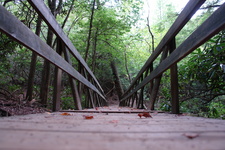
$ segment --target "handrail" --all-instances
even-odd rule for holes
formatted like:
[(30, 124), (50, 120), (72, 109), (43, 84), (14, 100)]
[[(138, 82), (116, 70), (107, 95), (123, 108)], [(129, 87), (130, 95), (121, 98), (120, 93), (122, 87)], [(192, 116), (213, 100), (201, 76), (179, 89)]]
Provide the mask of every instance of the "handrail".
[(179, 32), (185, 25), (205, 1), (206, 0), (190, 0), (186, 6), (175, 21), (171, 27), (161, 41), (155, 50), (146, 62), (135, 78), (132, 82), (128, 89), (124, 92), (124, 96), (130, 91), (135, 84), (136, 82), (146, 70), (150, 65), (159, 55), (162, 51), (166, 44), (167, 45), (172, 39), (172, 38), (176, 36)]
[(98, 86), (98, 87), (103, 95), (103, 90), (100, 85), (93, 73), (88, 66), (84, 60), (76, 49), (72, 43), (66, 35), (60, 26), (55, 19), (55, 18), (47, 7), (44, 3), (43, 1), (32, 0), (28, 0), (28, 1), (31, 5), (42, 18), (47, 23), (50, 28), (51, 26), (52, 31), (63, 41), (68, 48), (71, 53), (85, 68), (94, 80)]
[(126, 99), (132, 95), (133, 93), (137, 91), (148, 83), (156, 77), (161, 74), (173, 65), (177, 63), (179, 61), (204, 43), (220, 31), (224, 29), (225, 29), (225, 20), (224, 16), (225, 12), (225, 4), (223, 4), (212, 15), (200, 26), (175, 50), (163, 61), (162, 61), (156, 69), (152, 71), (150, 75), (148, 76), (139, 84), (132, 91), (132, 92), (125, 96), (121, 101), (125, 100)]
[(35, 52), (55, 65), (66, 72), (67, 73), (97, 93), (105, 100), (105, 98), (101, 92), (91, 83), (85, 78), (77, 71), (64, 59), (49, 46), (44, 42), (36, 35), (26, 26), (2, 6), (0, 4), (0, 31), (6, 33), (6, 34), (25, 46), (31, 50)]

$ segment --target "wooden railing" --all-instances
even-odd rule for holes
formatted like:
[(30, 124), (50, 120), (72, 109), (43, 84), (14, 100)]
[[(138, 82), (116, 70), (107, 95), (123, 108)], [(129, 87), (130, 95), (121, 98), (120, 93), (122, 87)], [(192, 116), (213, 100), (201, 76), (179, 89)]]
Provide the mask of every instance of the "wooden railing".
[[(35, 34), (25, 25), (2, 6), (0, 4), (0, 32), (4, 33), (37, 54), (50, 62), (57, 67), (55, 75), (55, 85), (60, 85), (62, 73), (61, 69), (68, 74), (71, 79), (71, 88), (74, 93), (74, 97), (77, 109), (82, 109), (81, 102), (81, 95), (78, 94), (83, 92), (80, 92), (78, 87), (76, 86), (81, 85), (75, 82), (76, 81), (83, 84), (85, 89), (87, 89), (85, 94), (88, 99), (88, 102), (91, 107), (106, 105), (106, 101), (103, 90), (100, 85), (96, 78), (84, 60), (63, 31), (59, 24), (57, 22), (52, 14), (43, 1), (37, 0), (27, 0), (31, 5), (51, 29), (57, 37), (57, 51), (54, 50), (48, 45), (43, 41)], [(53, 103), (53, 110), (56, 111), (60, 110), (60, 96), (59, 92), (55, 92)], [(69, 55), (69, 51), (72, 56), (74, 56), (78, 62), (80, 68), (79, 72), (72, 66)], [(56, 91), (60, 91), (61, 86), (56, 86)], [(60, 55), (63, 51), (65, 59)]]
[[(170, 79), (171, 81), (172, 113), (179, 113), (179, 102), (178, 87), (177, 66), (177, 62), (178, 62), (197, 48), (203, 44), (213, 36), (223, 29), (225, 28), (225, 16), (224, 18), (225, 10), (225, 4), (222, 5), (203, 23), (178, 47), (176, 49), (175, 41), (175, 37), (205, 1), (206, 0), (190, 0), (186, 6), (180, 14), (164, 37), (159, 44), (155, 50), (146, 62), (131, 84), (127, 91), (124, 94), (120, 102), (120, 106), (129, 106), (134, 107), (135, 102), (137, 108), (142, 108), (144, 107), (143, 103), (144, 89), (147, 84), (150, 84), (150, 91), (149, 89), (150, 97), (150, 104), (148, 105), (148, 109), (154, 110), (154, 105), (157, 95), (159, 88), (161, 78), (163, 73), (168, 69), (170, 69), (171, 78)], [(157, 67), (153, 69), (153, 64), (156, 59), (161, 53), (161, 60)]]

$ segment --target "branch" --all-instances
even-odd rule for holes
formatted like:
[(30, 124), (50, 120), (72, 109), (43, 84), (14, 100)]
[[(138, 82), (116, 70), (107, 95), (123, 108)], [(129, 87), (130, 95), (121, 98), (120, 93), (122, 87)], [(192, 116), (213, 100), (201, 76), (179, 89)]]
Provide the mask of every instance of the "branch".
[(68, 19), (71, 12), (73, 8), (74, 2), (76, 0), (73, 0), (68, 12), (65, 19), (64, 20), (63, 25), (62, 23), (62, 27), (63, 29)]
[(5, 0), (4, 4), (3, 5), (4, 8), (8, 2), (15, 1), (13, 0)]
[(222, 5), (210, 5), (205, 7), (199, 8), (202, 9), (207, 9), (211, 8), (220, 7)]
[(147, 17), (147, 24), (148, 30), (151, 36), (152, 42), (152, 54), (154, 51), (154, 36), (150, 28), (149, 21), (149, 17)]
[(111, 47), (118, 52), (120, 52), (118, 50), (107, 41), (106, 40), (98, 39), (104, 42)]

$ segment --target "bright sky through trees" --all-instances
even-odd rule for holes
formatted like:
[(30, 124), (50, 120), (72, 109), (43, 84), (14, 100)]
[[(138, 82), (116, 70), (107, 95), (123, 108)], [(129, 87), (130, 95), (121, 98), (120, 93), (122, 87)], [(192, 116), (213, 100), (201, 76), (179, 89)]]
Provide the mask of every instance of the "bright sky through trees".
[(172, 4), (175, 8), (175, 9), (179, 14), (188, 2), (190, 0), (145, 0), (144, 3), (143, 15), (143, 19), (145, 19), (149, 16), (150, 25), (151, 24), (153, 24), (156, 19), (157, 21), (157, 15), (158, 17), (157, 13), (159, 13), (160, 9), (159, 7), (162, 6), (162, 7), (166, 5)]

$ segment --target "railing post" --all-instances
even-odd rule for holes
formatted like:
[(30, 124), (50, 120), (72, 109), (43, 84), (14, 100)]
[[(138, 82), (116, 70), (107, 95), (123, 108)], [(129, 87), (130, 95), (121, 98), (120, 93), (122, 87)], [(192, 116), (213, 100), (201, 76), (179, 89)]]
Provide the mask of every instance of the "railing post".
[[(55, 67), (54, 83), (53, 99), (53, 109), (51, 110), (55, 111), (59, 111), (60, 109), (60, 105), (61, 101), (60, 103), (61, 88), (62, 72), (61, 68), (60, 70), (56, 65)], [(63, 47), (62, 43), (58, 38), (57, 41), (57, 50), (56, 50), (59, 55), (62, 55), (62, 51)]]
[[(150, 95), (150, 100), (149, 104), (147, 108), (150, 110), (154, 110), (154, 106), (157, 96), (159, 89), (160, 84), (162, 76), (162, 74), (160, 75), (153, 80), (152, 81), (152, 85), (153, 83), (152, 89)], [(162, 54), (160, 62), (161, 62), (165, 59), (166, 59), (168, 52), (168, 46), (166, 46), (163, 51)]]
[[(179, 95), (178, 84), (178, 78), (177, 67), (177, 63), (175, 63), (175, 64), (171, 66), (170, 70), (171, 78), (171, 95), (172, 99), (171, 101), (172, 109), (172, 113), (174, 114), (178, 114), (179, 112), (179, 97), (178, 93)], [(175, 37), (174, 37), (170, 43), (170, 53), (172, 53), (176, 48)]]

